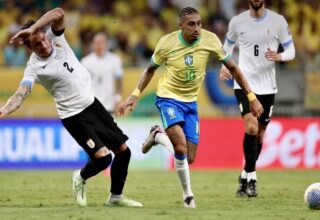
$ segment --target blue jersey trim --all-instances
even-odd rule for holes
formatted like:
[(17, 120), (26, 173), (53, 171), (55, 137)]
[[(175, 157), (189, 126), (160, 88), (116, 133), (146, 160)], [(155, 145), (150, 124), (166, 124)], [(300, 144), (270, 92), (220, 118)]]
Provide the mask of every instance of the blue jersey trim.
[(267, 9), (265, 9), (265, 12), (263, 16), (255, 20), (255, 22), (259, 22), (263, 20), (267, 15)]
[(283, 46), (281, 47), (285, 47), (283, 48), (287, 47), (293, 42), (291, 38), (290, 40), (288, 40), (287, 42), (280, 44)]
[(32, 86), (32, 82), (25, 80), (21, 82), (20, 85), (26, 85), (30, 87), (31, 90)]
[(226, 38), (227, 42), (227, 43), (231, 44), (235, 44), (235, 41), (233, 41), (228, 38)]

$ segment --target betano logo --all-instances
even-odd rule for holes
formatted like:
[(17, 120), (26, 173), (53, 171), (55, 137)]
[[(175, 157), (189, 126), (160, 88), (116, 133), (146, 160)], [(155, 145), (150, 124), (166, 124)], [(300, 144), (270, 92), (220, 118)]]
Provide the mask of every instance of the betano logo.
[(320, 167), (320, 125), (316, 122), (308, 124), (306, 128), (302, 129), (294, 128), (290, 128), (286, 130), (280, 122), (272, 121), (269, 125), (264, 138), (264, 146), (258, 161), (257, 162), (257, 167), (261, 168), (266, 167), (279, 166), (286, 168), (296, 168), (300, 167), (311, 168)]

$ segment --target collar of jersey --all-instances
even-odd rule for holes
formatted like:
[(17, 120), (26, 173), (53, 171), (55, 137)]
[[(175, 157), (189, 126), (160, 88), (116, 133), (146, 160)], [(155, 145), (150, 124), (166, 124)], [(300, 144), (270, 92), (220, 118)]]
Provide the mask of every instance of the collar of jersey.
[(267, 9), (265, 9), (264, 12), (263, 16), (262, 16), (259, 18), (251, 18), (255, 21), (253, 22), (259, 22), (263, 20), (265, 17), (266, 19), (267, 13)]
[(191, 47), (189, 46), (193, 46), (199, 43), (201, 37), (201, 33), (199, 36), (197, 40), (191, 44), (190, 44), (186, 41), (185, 40), (182, 35), (182, 31), (180, 30), (178, 33), (178, 37), (181, 43), (182, 43), (186, 46)]

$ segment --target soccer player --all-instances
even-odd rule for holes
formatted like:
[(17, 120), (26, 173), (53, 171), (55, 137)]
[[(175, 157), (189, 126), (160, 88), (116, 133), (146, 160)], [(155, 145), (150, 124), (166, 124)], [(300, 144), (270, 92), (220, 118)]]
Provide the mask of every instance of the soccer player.
[[(159, 81), (157, 90), (156, 105), (159, 111), (167, 137), (169, 137), (174, 149), (174, 160), (175, 168), (182, 186), (183, 194), (184, 207), (191, 208), (195, 208), (195, 202), (193, 193), (191, 187), (188, 162), (191, 164), (195, 159), (197, 151), (199, 135), (199, 122), (197, 108), (197, 98), (201, 84), (204, 78), (210, 54), (225, 64), (237, 81), (241, 86), (249, 100), (251, 110), (253, 115), (258, 116), (262, 113), (263, 109), (261, 105), (252, 92), (241, 72), (229, 56), (224, 53), (221, 42), (215, 34), (201, 28), (201, 19), (200, 15), (196, 9), (191, 7), (186, 7), (181, 10), (179, 14), (180, 21), (179, 26), (181, 30), (175, 31), (162, 37), (158, 43), (151, 59), (151, 63), (145, 70), (142, 75), (137, 87), (125, 102), (121, 103), (117, 108), (118, 114), (123, 114), (127, 108), (133, 109), (141, 92), (146, 88), (153, 76), (156, 70), (161, 64), (165, 64), (166, 69)], [(161, 132), (160, 126), (155, 126), (143, 146), (142, 151), (145, 153), (149, 151), (152, 146), (161, 141), (156, 141), (158, 136)]]
[[(117, 125), (111, 116), (94, 96), (91, 84), (91, 78), (90, 74), (80, 63), (68, 44), (64, 36), (64, 11), (58, 7), (44, 14), (38, 21), (30, 21), (22, 27), (20, 31), (10, 39), (10, 43), (24, 45), (33, 52), (30, 58), (21, 81), (20, 85), (14, 95), (10, 97), (5, 105), (0, 108), (0, 118), (4, 117), (18, 109), (31, 91), (35, 82), (40, 83), (53, 97), (56, 103), (57, 110), (62, 122), (65, 127), (77, 142), (86, 152), (90, 158), (86, 165), (80, 170), (76, 170), (72, 176), (72, 187), (76, 202), (81, 206), (86, 206), (85, 183), (89, 178), (94, 176), (109, 166), (112, 160), (111, 149), (115, 155), (111, 168), (111, 187), (110, 194), (107, 204), (113, 205), (141, 207), (142, 203), (126, 198), (122, 194), (127, 175), (131, 152), (129, 148), (125, 143), (128, 138)], [(47, 31), (45, 28), (50, 24)]]
[(94, 36), (92, 44), (93, 52), (84, 57), (81, 61), (82, 65), (91, 73), (92, 77), (93, 84), (94, 94), (97, 98), (104, 106), (110, 113), (113, 113), (116, 105), (120, 103), (121, 99), (122, 81), (123, 70), (122, 65), (122, 61), (119, 56), (109, 51), (108, 52), (107, 34), (100, 32)]
[[(258, 118), (249, 111), (249, 104), (246, 98), (246, 93), (237, 82), (234, 83), (235, 95), (237, 99), (242, 117), (244, 122), (245, 130), (243, 142), (244, 155), (245, 159), (244, 169), (239, 177), (239, 185), (236, 193), (237, 197), (257, 197), (257, 186), (256, 163), (262, 148), (264, 134), (272, 114), (275, 96), (277, 92), (277, 88), (275, 76), (275, 61), (289, 61), (295, 58), (295, 50), (291, 34), (286, 21), (284, 17), (266, 8), (263, 0), (249, 0), (249, 10), (248, 10), (232, 18), (229, 24), (229, 28), (223, 48), (228, 54), (232, 55), (236, 39), (239, 43), (239, 67), (244, 74), (250, 86), (263, 106), (265, 112)], [(232, 76), (226, 67), (222, 67), (220, 73), (220, 79), (231, 79)], [(284, 48), (284, 52), (276, 53), (280, 44)]]

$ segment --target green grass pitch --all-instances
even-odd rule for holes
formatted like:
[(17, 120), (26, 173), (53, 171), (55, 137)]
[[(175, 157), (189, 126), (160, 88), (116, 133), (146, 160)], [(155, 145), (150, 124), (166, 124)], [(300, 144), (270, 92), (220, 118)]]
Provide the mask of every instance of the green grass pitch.
[(237, 179), (239, 171), (229, 170), (191, 171), (192, 185), (196, 200), (197, 208), (193, 210), (182, 208), (182, 195), (175, 171), (130, 171), (125, 188), (124, 194), (140, 201), (144, 204), (144, 208), (105, 207), (104, 204), (109, 193), (110, 177), (100, 174), (87, 182), (87, 196), (88, 206), (84, 208), (78, 207), (73, 200), (71, 190), (71, 170), (49, 171), (45, 170), (39, 171), (7, 171), (1, 170), (0, 175), (0, 220), (19, 219), (25, 220), (30, 219), (38, 220), (57, 219), (69, 219), (87, 220), (92, 219), (121, 219), (125, 220), (134, 219), (150, 219), (154, 220), (161, 219), (227, 219), (248, 220), (253, 219), (257, 220), (264, 219), (272, 220), (276, 219), (287, 220), (305, 220), (320, 219), (320, 211), (308, 210), (303, 201), (303, 194), (308, 185), (315, 182), (320, 182), (320, 170), (288, 170), (284, 171), (276, 170), (270, 170), (258, 171), (258, 184), (259, 194), (258, 198), (240, 199), (235, 197), (235, 191), (237, 187)]

